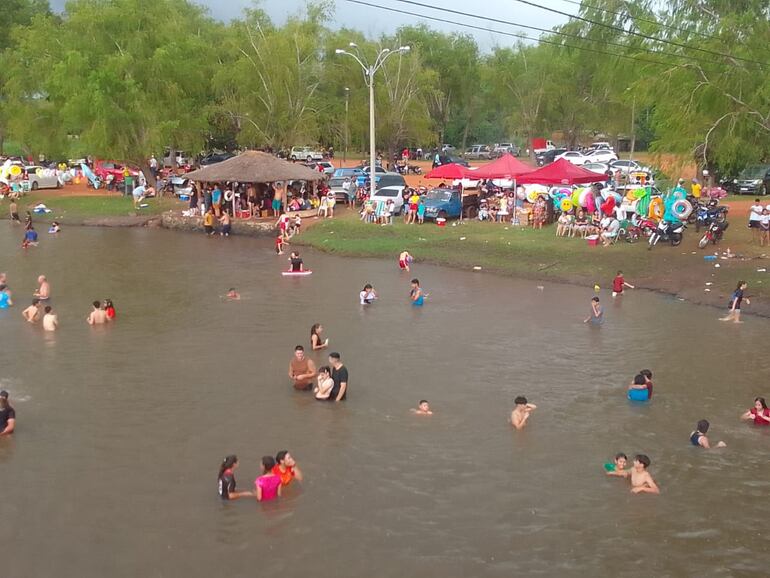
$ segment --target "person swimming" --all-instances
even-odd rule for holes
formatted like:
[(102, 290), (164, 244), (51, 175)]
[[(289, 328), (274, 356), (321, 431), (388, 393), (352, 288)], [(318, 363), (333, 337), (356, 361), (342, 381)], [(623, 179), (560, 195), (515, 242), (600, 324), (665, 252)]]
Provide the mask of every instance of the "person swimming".
[(419, 280), (415, 278), (411, 280), (411, 284), (410, 299), (413, 306), (423, 306), (426, 295), (421, 289)]
[(615, 455), (613, 463), (605, 463), (604, 467), (606, 475), (620, 477), (628, 477), (630, 472), (626, 469), (628, 459), (625, 453), (620, 452)]
[(257, 501), (261, 502), (274, 500), (281, 496), (281, 477), (272, 472), (276, 465), (275, 459), (271, 456), (264, 456), (261, 461), (262, 473), (255, 481), (255, 493)]
[(757, 397), (754, 401), (754, 407), (746, 411), (740, 418), (744, 420), (753, 420), (755, 425), (766, 426), (770, 425), (770, 411), (766, 403), (765, 398), (761, 397)]
[(234, 471), (238, 466), (238, 459), (236, 455), (227, 455), (220, 465), (218, 477), (218, 493), (222, 500), (234, 500), (246, 497), (254, 497), (254, 493), (247, 491), (236, 491), (236, 481), (234, 475)]
[(227, 293), (225, 297), (229, 300), (240, 300), (241, 298), (240, 294), (237, 292), (235, 288), (230, 288)]
[[(696, 426), (696, 430), (692, 432), (689, 439), (692, 445), (698, 447), (702, 447), (706, 449), (712, 449), (706, 434), (709, 430), (710, 424), (706, 419), (698, 421)], [(727, 447), (726, 446), (725, 442), (721, 441), (714, 447), (719, 448)]]
[(107, 318), (111, 320), (115, 319), (116, 315), (116, 310), (113, 303), (110, 299), (104, 299), (104, 307)]
[(589, 323), (589, 322), (593, 325), (601, 325), (603, 322), (603, 311), (601, 306), (599, 297), (594, 296), (591, 301), (591, 314), (584, 321), (584, 323)]
[(363, 288), (359, 295), (361, 305), (372, 304), (373, 301), (379, 297), (376, 292), (373, 288), (371, 284), (366, 284)]
[(434, 415), (431, 409), (428, 401), (423, 399), (419, 401), (417, 408), (412, 408), (410, 411), (416, 415)]
[(515, 407), (511, 414), (510, 422), (518, 431), (524, 428), (531, 414), (531, 412), (537, 408), (537, 406), (528, 402), (527, 398), (523, 396), (519, 396), (514, 399)]
[(633, 381), (628, 387), (627, 395), (628, 399), (635, 401), (645, 401), (649, 400), (649, 391), (646, 378), (643, 374), (640, 373), (635, 376)]
[(643, 454), (637, 454), (634, 459), (633, 467), (628, 474), (631, 482), (631, 492), (635, 494), (646, 493), (659, 494), (660, 490), (647, 470), (651, 462), (650, 458)]

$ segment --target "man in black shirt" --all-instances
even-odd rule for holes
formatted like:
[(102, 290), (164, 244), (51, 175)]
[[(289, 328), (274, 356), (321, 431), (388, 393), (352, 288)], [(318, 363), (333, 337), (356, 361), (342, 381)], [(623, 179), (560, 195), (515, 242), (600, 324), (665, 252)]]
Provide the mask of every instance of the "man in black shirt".
[(341, 363), (340, 354), (336, 352), (332, 352), (329, 356), (329, 361), (332, 368), (331, 377), (334, 383), (333, 387), (328, 398), (329, 401), (341, 401), (346, 399), (347, 388), (348, 384), (348, 369)]
[(0, 436), (11, 434), (15, 428), (15, 410), (8, 404), (8, 392), (4, 390), (0, 392)]

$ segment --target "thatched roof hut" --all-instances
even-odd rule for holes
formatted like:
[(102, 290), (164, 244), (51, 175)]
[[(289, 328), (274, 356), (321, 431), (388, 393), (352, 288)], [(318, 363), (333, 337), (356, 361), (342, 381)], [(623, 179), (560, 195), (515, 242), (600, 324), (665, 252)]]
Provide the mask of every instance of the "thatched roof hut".
[(188, 173), (184, 177), (193, 181), (202, 182), (222, 182), (226, 181), (244, 183), (270, 183), (295, 180), (312, 181), (324, 180), (325, 175), (306, 166), (285, 161), (270, 154), (258, 151), (247, 151), (235, 157)]

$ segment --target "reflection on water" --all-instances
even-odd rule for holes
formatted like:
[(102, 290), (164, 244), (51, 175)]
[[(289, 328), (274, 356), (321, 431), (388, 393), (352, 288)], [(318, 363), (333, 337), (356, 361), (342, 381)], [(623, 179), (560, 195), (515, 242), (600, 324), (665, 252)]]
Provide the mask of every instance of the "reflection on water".
[[(150, 230), (69, 229), (23, 254), (8, 226), (0, 226), (0, 255), (18, 306), (0, 317), (2, 375), (18, 413), (18, 436), (0, 442), (0, 487), (4, 488), (0, 543), (14, 555), (3, 558), (7, 576), (71, 575), (76, 576), (411, 576), (612, 575), (667, 576), (759, 574), (769, 563), (765, 514), (768, 431), (748, 427), (737, 419), (756, 395), (767, 394), (761, 368), (767, 321), (749, 318), (742, 327), (718, 325), (716, 311), (636, 291), (614, 302), (604, 292), (605, 326), (593, 331), (583, 324), (593, 289), (524, 282), (419, 265), (411, 274), (400, 273), (395, 262), (344, 259), (303, 251), (313, 277), (294, 279), (278, 275), (286, 263), (265, 244), (248, 239), (215, 239)], [(261, 456), (289, 448), (304, 469), (306, 481), (276, 504), (221, 503), (215, 495), (216, 469), (223, 456), (234, 451), (240, 456), (239, 488), (251, 488)], [(315, 402), (308, 394), (294, 391), (285, 373), (295, 344), (309, 345), (309, 328), (319, 321), (350, 371), (350, 390), (345, 405)], [(649, 454), (661, 496), (632, 496), (625, 481), (605, 478), (601, 465), (618, 451)], [(49, 336), (20, 319), (41, 272), (51, 281), (61, 330)], [(652, 404), (629, 404), (624, 387), (642, 366), (654, 370), (656, 389)], [(712, 421), (712, 437), (729, 443), (725, 452), (698, 451), (686, 439), (698, 418)], [(91, 301), (108, 297), (116, 303), (118, 323), (95, 330), (84, 323)], [(507, 422), (516, 395), (524, 395), (539, 406), (525, 431), (513, 432)], [(409, 278), (417, 276), (431, 296), (422, 311), (408, 305)], [(377, 288), (381, 299), (365, 311), (357, 303), (358, 290), (368, 281)], [(435, 416), (417, 418), (408, 411), (422, 398), (430, 400)], [(239, 303), (219, 298), (232, 286), (245, 296)]]

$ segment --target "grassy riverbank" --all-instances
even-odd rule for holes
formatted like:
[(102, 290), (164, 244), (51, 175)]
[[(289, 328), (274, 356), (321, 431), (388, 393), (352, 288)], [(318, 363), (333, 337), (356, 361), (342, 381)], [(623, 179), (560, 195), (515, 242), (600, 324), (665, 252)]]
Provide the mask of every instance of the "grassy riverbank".
[[(144, 201), (149, 206), (135, 211), (132, 198), (117, 194), (107, 195), (82, 195), (62, 193), (55, 191), (36, 191), (26, 195), (18, 202), (20, 215), (40, 203), (44, 204), (53, 211), (44, 215), (34, 215), (33, 219), (46, 221), (57, 220), (66, 224), (76, 224), (91, 219), (101, 219), (115, 217), (136, 217), (160, 215), (164, 211), (183, 206), (180, 202), (174, 199), (167, 198), (161, 199), (148, 199)], [(4, 217), (8, 214), (8, 201), (4, 200), (0, 205)]]
[[(556, 238), (553, 225), (538, 231), (505, 225), (472, 221), (441, 228), (432, 223), (421, 225), (405, 225), (398, 220), (392, 227), (363, 224), (354, 213), (344, 213), (337, 219), (320, 221), (307, 229), (295, 243), (342, 255), (396, 259), (401, 251), (408, 250), (420, 262), (429, 262), (470, 270), (477, 266), (485, 271), (536, 280), (564, 282), (608, 288), (616, 272), (622, 269), (627, 280), (638, 287), (673, 294), (695, 302), (723, 307), (738, 278), (750, 282), (750, 294), (761, 298), (752, 303), (751, 311), (770, 316), (770, 276), (756, 270), (770, 266), (764, 255), (765, 248), (753, 245), (748, 230), (740, 222), (729, 229), (729, 242), (702, 251), (697, 248), (698, 233), (691, 229), (680, 247), (661, 245), (648, 252), (646, 243), (629, 244), (622, 242), (610, 247), (590, 246), (580, 238)], [(729, 245), (739, 258), (705, 261), (703, 257), (718, 250), (726, 250)]]

